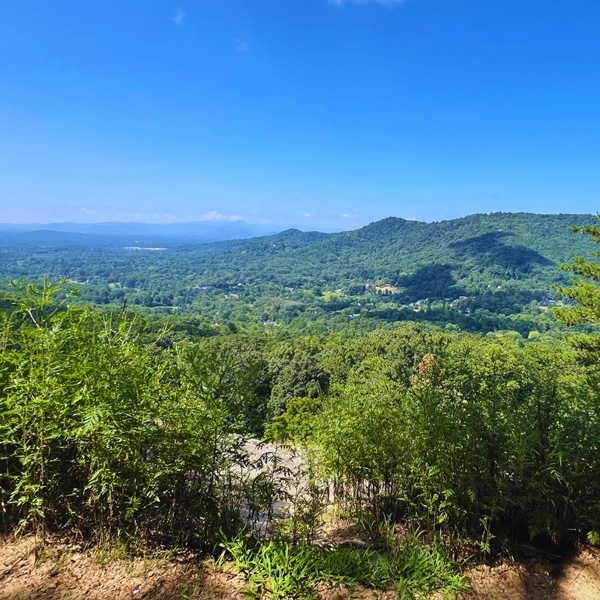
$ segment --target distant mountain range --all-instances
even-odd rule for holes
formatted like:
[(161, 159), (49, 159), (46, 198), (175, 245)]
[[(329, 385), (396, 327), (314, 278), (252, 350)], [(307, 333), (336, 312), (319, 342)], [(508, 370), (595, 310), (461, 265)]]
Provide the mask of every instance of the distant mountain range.
[[(464, 319), (477, 320), (475, 328), (482, 331), (511, 328), (535, 329), (529, 321), (528, 304), (557, 300), (552, 283), (568, 283), (568, 274), (559, 266), (597, 249), (586, 237), (569, 232), (569, 226), (597, 223), (594, 215), (568, 214), (494, 213), (477, 214), (454, 220), (426, 223), (390, 217), (353, 231), (335, 233), (303, 232), (296, 229), (244, 239), (249, 232), (242, 224), (228, 224), (226, 230), (205, 224), (153, 225), (109, 223), (84, 226), (87, 231), (57, 231), (51, 227), (78, 228), (79, 224), (54, 224), (39, 230), (16, 229), (0, 231), (0, 282), (23, 277), (35, 281), (46, 275), (56, 280), (65, 277), (84, 286), (86, 297), (100, 303), (121, 302), (125, 297), (130, 303), (158, 309), (197, 311), (218, 321), (230, 314), (242, 319), (285, 322), (305, 314), (317, 319), (361, 317), (387, 320), (417, 318), (472, 327)], [(425, 303), (442, 302), (444, 313), (415, 313), (411, 303)], [(228, 232), (233, 238), (207, 243), (197, 243), (211, 235), (222, 237)], [(522, 313), (523, 323), (503, 323), (508, 316)], [(368, 310), (361, 295), (372, 295)], [(459, 302), (462, 312), (447, 306)]]
[[(15, 234), (21, 234), (39, 232), (49, 232), (95, 236), (86, 238), (47, 236), (45, 241), (52, 241), (63, 240), (67, 243), (76, 243), (87, 239), (90, 243), (97, 244), (103, 242), (101, 236), (117, 237), (122, 241), (136, 238), (167, 239), (172, 243), (206, 243), (234, 239), (243, 239), (277, 233), (281, 229), (270, 225), (250, 224), (243, 221), (223, 222), (199, 221), (182, 223), (164, 224), (111, 222), (95, 223), (80, 223), (70, 222), (43, 224), (38, 223), (20, 224), (0, 223), (0, 232), (11, 232)], [(37, 237), (29, 235), (30, 240)], [(43, 236), (38, 236), (43, 240)]]

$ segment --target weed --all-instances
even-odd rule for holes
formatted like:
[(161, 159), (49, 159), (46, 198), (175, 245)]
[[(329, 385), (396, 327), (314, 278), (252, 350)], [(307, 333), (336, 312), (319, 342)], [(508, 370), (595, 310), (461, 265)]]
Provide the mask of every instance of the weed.
[(292, 598), (305, 599), (314, 597), (317, 584), (321, 582), (352, 585), (357, 584), (376, 589), (394, 587), (399, 599), (425, 598), (436, 592), (450, 598), (468, 588), (458, 565), (450, 561), (440, 547), (427, 547), (418, 534), (413, 534), (402, 540), (395, 540), (385, 552), (379, 552), (370, 548), (325, 548), (305, 543), (295, 546), (284, 540), (274, 540), (254, 546), (242, 534), (222, 544), (224, 551), (217, 563), (222, 565), (226, 554), (230, 555), (238, 573), (249, 583), (243, 592), (251, 598), (265, 597), (273, 599)]
[(192, 597), (197, 593), (201, 586), (201, 584), (185, 584), (179, 592), (178, 597), (184, 600), (187, 600)]

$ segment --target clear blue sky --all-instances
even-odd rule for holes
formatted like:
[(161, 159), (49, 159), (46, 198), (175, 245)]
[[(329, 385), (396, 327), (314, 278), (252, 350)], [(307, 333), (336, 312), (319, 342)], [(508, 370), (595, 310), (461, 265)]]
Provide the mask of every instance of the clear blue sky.
[(0, 27), (0, 221), (173, 221), (237, 218), (280, 225), (352, 228), (389, 215), (436, 221), (477, 212), (525, 210), (535, 212), (597, 212), (600, 208), (600, 2), (593, 0), (345, 0), (2, 0)]

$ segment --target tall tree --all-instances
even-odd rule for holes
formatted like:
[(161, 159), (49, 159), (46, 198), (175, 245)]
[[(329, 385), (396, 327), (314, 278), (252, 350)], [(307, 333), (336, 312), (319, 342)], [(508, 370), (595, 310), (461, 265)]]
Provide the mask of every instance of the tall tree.
[[(598, 260), (588, 259), (582, 256), (577, 256), (570, 265), (561, 265), (563, 269), (571, 272), (580, 278), (571, 277), (571, 286), (566, 287), (555, 285), (556, 291), (564, 297), (577, 302), (577, 306), (561, 307), (553, 311), (556, 318), (561, 322), (570, 326), (582, 323), (589, 323), (600, 326), (600, 264)], [(587, 236), (590, 241), (600, 244), (600, 228), (595, 225), (586, 225), (581, 227), (575, 226), (569, 227), (572, 232)], [(600, 250), (589, 252), (589, 257), (600, 258)], [(600, 224), (600, 214), (596, 217)]]

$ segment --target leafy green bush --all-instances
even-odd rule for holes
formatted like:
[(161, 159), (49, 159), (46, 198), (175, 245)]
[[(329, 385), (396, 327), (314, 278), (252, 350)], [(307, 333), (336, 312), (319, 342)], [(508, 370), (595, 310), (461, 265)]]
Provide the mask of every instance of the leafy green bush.
[(254, 396), (245, 374), (232, 372), (227, 357), (208, 353), (188, 343), (168, 352), (140, 344), (134, 325), (118, 316), (100, 315), (91, 310), (54, 303), (60, 286), (44, 282), (43, 286), (21, 285), (14, 300), (19, 309), (3, 316), (0, 340), (0, 497), (3, 530), (71, 531), (97, 539), (127, 534), (195, 544), (208, 544), (220, 528), (228, 530), (235, 525), (244, 502), (244, 489), (240, 486), (239, 473), (246, 460), (241, 436), (245, 407)]
[(306, 445), (314, 451), (324, 477), (333, 480), (337, 498), (351, 507), (357, 517), (366, 514), (377, 524), (385, 513), (416, 520), (429, 531), (481, 539), (481, 550), (489, 552), (491, 539), (516, 541), (547, 537), (559, 543), (575, 533), (581, 538), (598, 529), (598, 508), (600, 501), (600, 454), (597, 443), (600, 427), (594, 371), (578, 363), (575, 352), (566, 345), (529, 344), (524, 347), (509, 339), (488, 339), (461, 336), (438, 346), (438, 353), (424, 353), (408, 382), (384, 359), (377, 368), (363, 369), (364, 363), (375, 364), (373, 355), (349, 369), (346, 384), (338, 384), (324, 401), (322, 410), (312, 418), (313, 429)]

